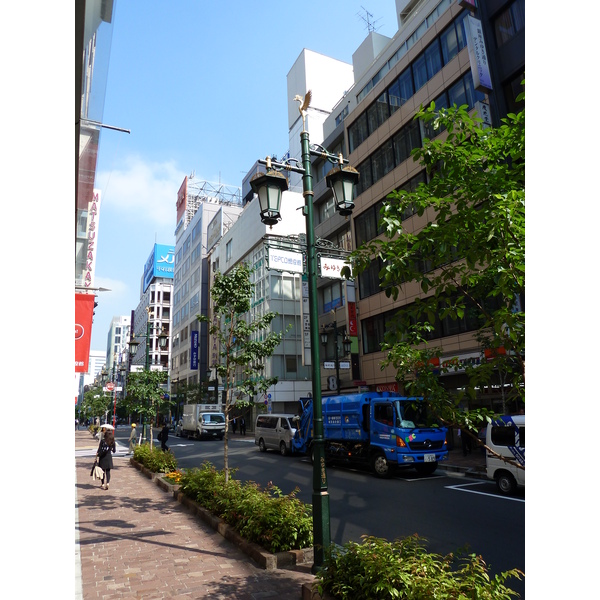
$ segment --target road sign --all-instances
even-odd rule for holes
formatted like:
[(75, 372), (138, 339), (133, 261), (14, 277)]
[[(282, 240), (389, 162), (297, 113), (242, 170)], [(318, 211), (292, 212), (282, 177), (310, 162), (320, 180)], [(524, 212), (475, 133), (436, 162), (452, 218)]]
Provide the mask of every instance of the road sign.
[(115, 387), (115, 384), (111, 382), (108, 382), (106, 385), (106, 389), (109, 391), (113, 391)]

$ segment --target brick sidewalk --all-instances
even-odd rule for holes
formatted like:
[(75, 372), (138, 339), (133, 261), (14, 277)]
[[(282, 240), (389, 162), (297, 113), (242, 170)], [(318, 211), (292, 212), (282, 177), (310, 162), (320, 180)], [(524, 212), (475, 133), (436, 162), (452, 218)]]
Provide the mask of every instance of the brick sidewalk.
[[(115, 458), (109, 491), (105, 491), (89, 476), (93, 457), (76, 458), (76, 483), (79, 543), (83, 600), (131, 598), (156, 599), (194, 599), (208, 597), (215, 599), (249, 599), (277, 598), (281, 600), (302, 598), (302, 583), (311, 583), (315, 580), (307, 566), (267, 571), (256, 566), (251, 559), (207, 525), (188, 513), (182, 505), (131, 466), (128, 458)], [(78, 431), (76, 435), (76, 449), (93, 448), (97, 445), (87, 431)]]
[[(208, 597), (215, 599), (252, 599), (277, 598), (281, 600), (302, 598), (302, 584), (314, 582), (308, 566), (267, 571), (257, 566), (249, 557), (207, 525), (192, 515), (176, 500), (129, 464), (129, 457), (115, 456), (109, 491), (100, 490), (98, 482), (89, 477), (97, 442), (86, 429), (75, 432), (75, 451), (90, 455), (76, 457), (76, 503), (78, 510), (77, 529), (81, 570), (81, 600), (133, 598), (154, 599), (194, 599)], [(486, 459), (478, 449), (465, 458), (460, 449), (453, 449), (443, 467), (449, 469), (481, 473)], [(127, 450), (121, 445), (118, 452)]]

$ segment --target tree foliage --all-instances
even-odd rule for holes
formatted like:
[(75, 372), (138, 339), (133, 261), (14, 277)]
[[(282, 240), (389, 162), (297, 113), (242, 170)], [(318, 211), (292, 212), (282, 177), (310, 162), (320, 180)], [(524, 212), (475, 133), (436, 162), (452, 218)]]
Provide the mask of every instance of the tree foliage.
[(80, 413), (91, 418), (100, 417), (104, 415), (112, 408), (113, 400), (112, 395), (104, 393), (102, 386), (95, 386), (84, 393), (83, 401), (80, 407)]
[(264, 377), (265, 359), (273, 355), (284, 334), (271, 331), (271, 323), (278, 313), (270, 312), (251, 318), (250, 312), (254, 286), (251, 281), (251, 267), (244, 263), (239, 263), (228, 275), (217, 271), (211, 290), (211, 297), (213, 301), (213, 318), (211, 322), (206, 316), (198, 315), (199, 321), (209, 322), (209, 333), (217, 338), (219, 343), (219, 361), (216, 366), (219, 377), (223, 380), (226, 391), (226, 400), (224, 410), (226, 421), (224, 452), (224, 471), (229, 479), (228, 452), (229, 415), (235, 400), (236, 406), (252, 404), (256, 395), (265, 393), (269, 387), (277, 383), (277, 377)]
[[(353, 266), (357, 272), (364, 271), (375, 260), (380, 260), (380, 286), (393, 300), (404, 297), (406, 286), (417, 284), (421, 292), (415, 300), (399, 310), (386, 332), (382, 349), (387, 354), (381, 368), (392, 365), (397, 369), (397, 377), (409, 393), (425, 397), (447, 423), (473, 429), (482, 424), (486, 411), (464, 412), (457, 410), (463, 396), (450, 396), (441, 385), (431, 360), (442, 353), (432, 334), (436, 325), (446, 318), (455, 321), (466, 319), (473, 324), (479, 344), (489, 350), (490, 361), (466, 370), (469, 383), (463, 393), (474, 397), (476, 388), (489, 383), (500, 374), (513, 385), (513, 391), (524, 402), (525, 362), (524, 292), (525, 288), (525, 164), (524, 110), (518, 114), (509, 114), (498, 128), (484, 128), (480, 119), (470, 116), (466, 106), (437, 110), (433, 102), (415, 116), (431, 126), (436, 134), (435, 139), (425, 139), (422, 147), (414, 150), (412, 156), (427, 169), (430, 181), (411, 192), (400, 190), (389, 195), (381, 211), (379, 226), (383, 235), (366, 243), (353, 254)], [(417, 216), (405, 223), (407, 215)]]
[(162, 386), (167, 382), (167, 371), (143, 371), (130, 373), (127, 384), (127, 398), (132, 411), (146, 417), (150, 424), (150, 445), (152, 448), (153, 442), (153, 421), (161, 410), (173, 403), (169, 399), (165, 398), (165, 391)]

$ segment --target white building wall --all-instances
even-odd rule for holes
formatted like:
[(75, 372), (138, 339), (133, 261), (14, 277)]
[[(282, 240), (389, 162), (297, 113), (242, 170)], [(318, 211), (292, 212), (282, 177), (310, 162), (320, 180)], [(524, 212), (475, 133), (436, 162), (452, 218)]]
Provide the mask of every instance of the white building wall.
[[(248, 262), (256, 269), (255, 276), (256, 296), (252, 312), (257, 315), (272, 311), (280, 313), (273, 326), (284, 330), (287, 323), (293, 324), (294, 328), (276, 350), (274, 356), (267, 360), (265, 367), (265, 376), (278, 376), (279, 382), (267, 391), (271, 398), (255, 398), (256, 412), (263, 408), (264, 402), (274, 412), (296, 411), (297, 400), (312, 391), (310, 367), (302, 367), (302, 359), (301, 278), (300, 274), (284, 273), (267, 269), (263, 236), (267, 234), (281, 236), (305, 234), (305, 219), (300, 209), (304, 204), (303, 195), (288, 191), (283, 194), (281, 212), (282, 220), (271, 228), (261, 223), (259, 204), (256, 198), (246, 206), (239, 219), (225, 235), (211, 256), (211, 263), (219, 263), (221, 272), (226, 273), (241, 262)], [(296, 357), (298, 379), (286, 379), (284, 356)], [(293, 290), (294, 298), (288, 298), (282, 289)]]
[(106, 368), (111, 375), (113, 364), (118, 365), (120, 358), (124, 356), (127, 350), (127, 342), (129, 341), (131, 321), (130, 316), (114, 316), (111, 322), (107, 338), (107, 349), (105, 354), (106, 360)]
[[(320, 144), (324, 141), (323, 124), (340, 98), (353, 84), (353, 69), (352, 65), (312, 51), (304, 48), (288, 73), (287, 78), (289, 145), (289, 152), (291, 157), (301, 160), (301, 151), (300, 134), (302, 130), (302, 122), (299, 110), (299, 103), (293, 99), (297, 94), (303, 98), (309, 89), (313, 93), (306, 119), (311, 144)], [(302, 179), (300, 174), (289, 173), (290, 184), (289, 189), (293, 191), (302, 192)]]

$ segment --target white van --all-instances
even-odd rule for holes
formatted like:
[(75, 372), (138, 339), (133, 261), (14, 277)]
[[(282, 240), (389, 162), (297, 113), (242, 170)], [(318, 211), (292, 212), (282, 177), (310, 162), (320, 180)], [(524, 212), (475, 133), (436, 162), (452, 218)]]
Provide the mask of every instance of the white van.
[(262, 414), (257, 416), (255, 427), (255, 445), (258, 445), (261, 452), (266, 452), (267, 448), (279, 451), (284, 456), (292, 452), (291, 442), (296, 431), (297, 423), (294, 419), (297, 416), (288, 414)]
[(489, 479), (495, 480), (499, 491), (504, 494), (511, 494), (519, 487), (525, 487), (525, 415), (517, 415), (513, 416), (504, 416), (488, 425), (486, 435), (486, 445), (500, 455), (524, 467), (520, 468), (506, 462), (486, 451), (486, 463), (487, 475)]

